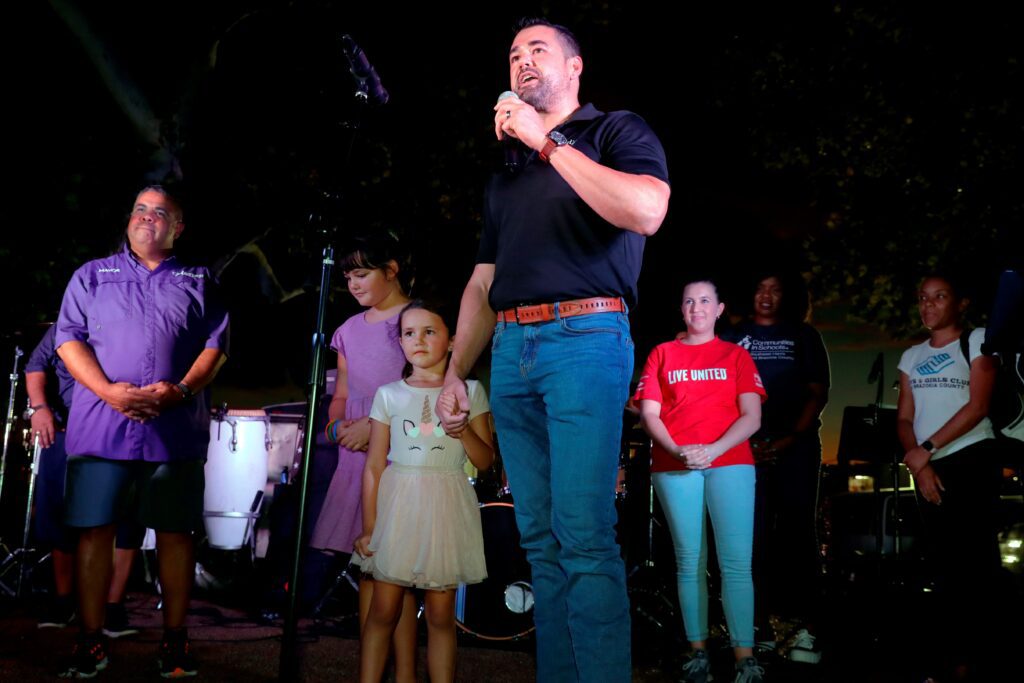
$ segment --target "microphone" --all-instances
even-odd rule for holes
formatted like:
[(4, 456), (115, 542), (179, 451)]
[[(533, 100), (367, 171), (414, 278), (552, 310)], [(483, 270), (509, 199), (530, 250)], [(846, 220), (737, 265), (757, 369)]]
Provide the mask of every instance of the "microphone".
[(340, 39), (343, 52), (349, 64), (350, 72), (358, 82), (358, 89), (355, 96), (364, 102), (368, 101), (378, 105), (386, 104), (389, 99), (389, 94), (382, 84), (374, 68), (369, 62), (365, 54), (348, 34), (343, 34)]
[[(523, 145), (519, 140), (506, 134), (502, 141), (504, 151), (506, 171), (511, 174), (517, 173), (520, 169), (522, 163), (523, 151)], [(497, 99), (497, 103), (510, 99), (520, 100), (516, 93), (507, 89), (499, 95)]]

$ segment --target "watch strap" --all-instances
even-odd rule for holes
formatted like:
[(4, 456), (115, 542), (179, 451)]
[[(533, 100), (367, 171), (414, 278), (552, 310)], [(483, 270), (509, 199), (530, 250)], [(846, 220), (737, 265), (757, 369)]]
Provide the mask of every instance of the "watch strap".
[(555, 141), (550, 138), (547, 138), (544, 145), (539, 152), (540, 159), (545, 162), (549, 162), (551, 153), (555, 148), (559, 146)]
[(557, 131), (552, 131), (548, 134), (544, 145), (541, 149), (538, 154), (542, 161), (549, 162), (551, 153), (558, 147), (568, 144), (568, 140), (564, 135)]

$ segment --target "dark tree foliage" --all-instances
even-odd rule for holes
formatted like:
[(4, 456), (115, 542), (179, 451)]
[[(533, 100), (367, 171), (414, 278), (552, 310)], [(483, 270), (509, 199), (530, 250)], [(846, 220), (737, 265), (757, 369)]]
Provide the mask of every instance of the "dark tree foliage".
[(1021, 252), (1019, 233), (1024, 205), (1020, 169), (1022, 132), (1020, 42), (1011, 35), (1010, 14), (971, 7), (960, 12), (935, 12), (897, 2), (867, 7), (841, 2), (812, 9), (813, 16), (761, 18), (766, 23), (739, 36), (726, 53), (717, 103), (724, 112), (747, 112), (743, 123), (750, 151), (767, 175), (787, 178), (803, 188), (816, 216), (804, 242), (808, 268), (824, 301), (847, 301), (856, 317), (876, 323), (895, 336), (905, 336), (911, 324), (912, 295), (921, 275), (937, 268), (959, 271), (972, 281), (982, 302), (993, 275)]
[[(235, 368), (247, 365), (237, 354), (281, 355), (301, 366), (325, 225), (335, 229), (338, 249), (356, 232), (387, 229), (399, 233), (418, 263), (417, 285), (456, 298), (474, 262), (485, 178), (500, 162), (489, 110), (507, 83), (506, 58), (513, 22), (521, 14), (545, 14), (574, 28), (584, 47), (583, 98), (606, 110), (629, 108), (645, 116), (665, 143), (674, 187), (669, 220), (649, 242), (636, 317), (639, 349), (666, 338), (678, 325), (678, 287), (688, 266), (718, 266), (728, 274), (727, 294), (747, 296), (745, 274), (765, 260), (783, 261), (804, 272), (820, 302), (842, 301), (856, 315), (901, 336), (910, 324), (911, 295), (920, 273), (937, 266), (970, 270), (979, 285), (1013, 253), (1022, 218), (1019, 164), (1022, 128), (1019, 53), (1008, 11), (961, 7), (960, 14), (920, 10), (902, 4), (811, 3), (800, 8), (689, 6), (672, 20), (661, 3), (555, 2), (512, 8), (358, 6), (333, 0), (244, 0), (135, 7), (55, 0), (33, 4), (19, 37), (26, 46), (47, 45), (48, 58), (25, 67), (24, 163), (15, 163), (27, 185), (23, 205), (46, 209), (0, 240), (1, 283), (10, 294), (6, 325), (13, 330), (53, 317), (69, 274), (84, 260), (109, 252), (118, 240), (133, 190), (154, 173), (179, 174), (189, 194), (185, 254), (219, 265), (234, 305), (236, 339), (258, 338), (267, 327), (290, 339), (255, 348), (236, 344)], [(336, 37), (350, 32), (371, 59), (393, 97), (387, 107), (360, 112)], [(337, 277), (329, 327), (354, 311)]]

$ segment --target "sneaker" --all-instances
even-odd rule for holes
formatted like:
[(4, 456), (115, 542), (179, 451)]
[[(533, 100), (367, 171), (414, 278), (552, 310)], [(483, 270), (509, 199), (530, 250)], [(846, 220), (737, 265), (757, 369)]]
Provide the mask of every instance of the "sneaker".
[(60, 678), (88, 679), (96, 676), (98, 672), (106, 668), (108, 664), (108, 660), (103, 639), (97, 635), (89, 636), (80, 635), (69, 658), (63, 663), (58, 674)]
[(789, 642), (789, 647), (788, 656), (791, 661), (812, 664), (816, 664), (820, 662), (822, 656), (820, 650), (815, 647), (815, 636), (811, 635), (807, 629), (800, 629)]
[(108, 603), (106, 607), (106, 614), (104, 626), (102, 630), (103, 634), (111, 638), (117, 638), (138, 633), (138, 629), (130, 624), (128, 620), (127, 610), (122, 603)]
[(754, 627), (754, 649), (756, 654), (768, 654), (774, 652), (777, 647), (777, 642), (774, 630), (770, 624), (763, 625)]
[(759, 665), (757, 660), (753, 657), (747, 657), (736, 663), (736, 676), (733, 683), (763, 683), (765, 674), (764, 668)]
[(70, 624), (74, 619), (76, 614), (74, 601), (71, 596), (56, 596), (43, 616), (37, 624), (37, 628), (63, 628)]
[(700, 649), (694, 651), (682, 668), (682, 676), (679, 683), (706, 683), (713, 680), (710, 671), (710, 662), (706, 650)]
[(196, 676), (198, 672), (195, 660), (190, 651), (190, 641), (183, 631), (175, 634), (167, 633), (166, 632), (160, 646), (157, 663), (161, 678), (180, 678)]

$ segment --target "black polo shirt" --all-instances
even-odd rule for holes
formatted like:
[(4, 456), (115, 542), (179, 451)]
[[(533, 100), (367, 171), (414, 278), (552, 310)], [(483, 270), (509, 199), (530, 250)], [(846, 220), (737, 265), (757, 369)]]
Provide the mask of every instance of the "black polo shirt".
[[(637, 281), (641, 268), (645, 237), (613, 226), (595, 213), (550, 165), (531, 150), (518, 173), (497, 173), (490, 181), (485, 195), (484, 228), (476, 262), (495, 264), (495, 276), (490, 292), (490, 305), (496, 312), (524, 303), (541, 303), (600, 296), (622, 296), (631, 308), (637, 302)], [(572, 146), (600, 164), (625, 173), (650, 176), (668, 182), (667, 166), (661, 142), (642, 118), (630, 112), (621, 111), (604, 114), (588, 103), (576, 111), (565, 123), (555, 128), (566, 136)]]

